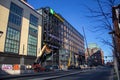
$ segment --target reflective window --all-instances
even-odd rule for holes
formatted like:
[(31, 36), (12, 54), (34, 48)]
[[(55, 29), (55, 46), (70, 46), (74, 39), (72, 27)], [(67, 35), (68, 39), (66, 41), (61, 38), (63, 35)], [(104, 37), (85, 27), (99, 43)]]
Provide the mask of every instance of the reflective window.
[(28, 44), (28, 55), (35, 56), (36, 56), (37, 52), (37, 42), (38, 28), (38, 18), (31, 14), (30, 17), (29, 30)]
[(28, 55), (36, 56), (37, 51), (36, 53), (37, 49), (37, 38), (33, 36), (29, 35), (29, 36), (28, 40), (29, 38), (28, 43)]
[(30, 16), (30, 20), (29, 31), (30, 34), (34, 34), (37, 35), (38, 29), (38, 18), (31, 14)]
[(22, 25), (21, 24), (22, 19), (22, 15), (23, 9), (16, 5), (17, 4), (11, 3), (10, 11), (9, 18), (9, 22), (14, 24), (18, 26)]
[(9, 52), (18, 53), (19, 49), (19, 42), (20, 32), (11, 28), (8, 28), (7, 33), (7, 35), (5, 47), (5, 52)]
[(37, 27), (38, 25), (38, 18), (31, 14), (30, 17), (30, 24), (31, 24)]
[(15, 14), (10, 12), (9, 18), (9, 22), (14, 24), (18, 26), (22, 25), (21, 24), (21, 19), (23, 18)]
[(9, 15), (8, 25), (6, 37), (5, 48), (5, 52), (18, 53), (19, 53), (19, 49), (20, 37), (20, 28), (17, 27), (21, 27), (22, 18), (22, 14), (23, 10), (22, 8), (13, 3), (11, 3)]

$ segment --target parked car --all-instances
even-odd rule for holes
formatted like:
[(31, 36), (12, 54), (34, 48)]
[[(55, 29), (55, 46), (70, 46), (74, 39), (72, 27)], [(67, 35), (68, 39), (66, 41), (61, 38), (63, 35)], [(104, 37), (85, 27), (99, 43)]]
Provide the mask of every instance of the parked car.
[(59, 66), (55, 65), (49, 65), (45, 66), (45, 71), (59, 71), (59, 69), (60, 71)]
[(60, 70), (58, 65), (53, 65), (53, 71), (59, 71)]
[(53, 66), (52, 65), (49, 65), (45, 66), (45, 71), (53, 71)]

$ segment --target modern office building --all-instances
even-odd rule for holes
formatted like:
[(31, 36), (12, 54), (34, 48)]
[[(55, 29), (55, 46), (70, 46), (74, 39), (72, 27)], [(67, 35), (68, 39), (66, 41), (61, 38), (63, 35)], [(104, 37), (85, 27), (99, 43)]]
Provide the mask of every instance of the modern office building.
[(56, 52), (53, 52), (51, 59), (48, 60), (52, 60), (54, 64), (58, 65), (59, 64), (67, 65), (69, 63), (76, 65), (81, 64), (83, 64), (84, 58), (84, 38), (74, 27), (59, 14), (57, 13), (52, 9), (48, 7), (43, 8), (37, 9), (37, 12), (41, 14), (42, 16), (43, 14), (43, 20), (42, 18), (43, 22), (42, 21), (43, 29), (43, 43), (49, 43), (49, 46)]
[(4, 64), (14, 65), (15, 64), (33, 64), (34, 61), (39, 51), (40, 49), (41, 51), (42, 30), (42, 16), (38, 13), (28, 4), (22, 0), (0, 0), (0, 31), (3, 32), (3, 33), (0, 38), (0, 67)]
[(19, 64), (24, 65), (33, 64), (34, 60), (35, 60), (44, 44), (46, 44), (47, 42), (48, 46), (52, 49), (52, 52), (47, 59), (47, 61), (45, 61), (45, 65), (49, 64), (58, 65), (60, 64), (65, 65), (71, 64), (75, 65), (79, 65), (83, 64), (84, 60), (84, 37), (67, 21), (59, 14), (50, 8), (49, 7), (43, 8), (36, 10), (31, 6), (28, 3), (24, 2), (28, 0), (0, 0), (0, 34), (3, 33), (0, 36), (0, 67), (3, 65), (10, 65)]

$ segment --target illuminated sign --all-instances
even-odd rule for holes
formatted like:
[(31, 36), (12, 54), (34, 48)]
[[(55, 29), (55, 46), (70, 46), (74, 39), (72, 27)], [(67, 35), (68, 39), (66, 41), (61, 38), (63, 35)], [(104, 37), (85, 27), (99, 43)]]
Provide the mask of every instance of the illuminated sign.
[(50, 13), (53, 14), (54, 14), (54, 10), (52, 9), (50, 9)]
[(50, 8), (50, 13), (56, 17), (61, 21), (64, 22), (64, 21), (60, 16), (55, 13), (53, 9)]

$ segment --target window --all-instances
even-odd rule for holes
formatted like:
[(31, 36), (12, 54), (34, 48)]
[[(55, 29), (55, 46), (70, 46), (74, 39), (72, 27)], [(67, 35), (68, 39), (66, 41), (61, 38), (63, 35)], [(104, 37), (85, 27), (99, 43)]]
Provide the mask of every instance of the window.
[(37, 42), (38, 28), (38, 18), (31, 14), (30, 17), (29, 30), (28, 44), (28, 55), (35, 56), (36, 56), (37, 52)]
[(36, 56), (36, 55), (37, 51), (36, 53), (37, 49), (37, 38), (33, 36), (29, 35), (28, 42), (28, 55)]
[(38, 18), (31, 14), (30, 17), (30, 24), (31, 24), (37, 27), (38, 25)]
[(20, 32), (15, 30), (11, 28), (8, 28), (7, 33), (7, 37), (5, 47), (5, 52), (9, 52), (18, 53), (19, 47), (19, 42)]
[(21, 19), (23, 18), (15, 14), (10, 12), (9, 21), (11, 23), (16, 24), (14, 25), (20, 26), (21, 24)]
[(30, 22), (29, 29), (29, 33), (32, 34), (37, 35), (38, 29), (38, 18), (31, 14), (30, 17)]
[(22, 17), (23, 9), (16, 5), (17, 4), (11, 3), (10, 11), (9, 18), (9, 22), (14, 24), (18, 26), (21, 26)]
[(11, 3), (10, 11), (15, 13), (16, 14), (20, 16), (22, 16), (22, 14), (23, 10), (22, 12), (23, 9), (16, 5), (17, 4)]
[(23, 9), (16, 5), (17, 4), (11, 3), (9, 15), (8, 25), (6, 38), (5, 47), (5, 52), (18, 53), (19, 52), (19, 48), (20, 36), (20, 28), (17, 28), (21, 26), (22, 18)]

